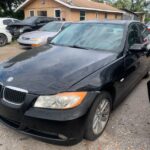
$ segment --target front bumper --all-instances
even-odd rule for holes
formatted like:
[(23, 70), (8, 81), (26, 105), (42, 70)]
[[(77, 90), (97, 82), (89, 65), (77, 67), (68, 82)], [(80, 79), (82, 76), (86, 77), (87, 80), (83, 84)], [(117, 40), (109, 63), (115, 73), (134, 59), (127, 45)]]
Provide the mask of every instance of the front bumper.
[(19, 44), (25, 48), (29, 48), (38, 47), (44, 44), (41, 42), (35, 42), (28, 40), (23, 40), (19, 38), (17, 41)]
[(73, 145), (79, 143), (83, 138), (85, 129), (85, 125), (87, 113), (96, 95), (95, 93), (89, 95), (81, 106), (78, 107), (74, 109), (66, 110), (55, 110), (39, 109), (31, 107), (30, 108), (31, 102), (31, 98), (33, 101), (34, 97), (35, 96), (28, 97), (29, 99), (28, 100), (29, 104), (24, 104), (21, 108), (12, 106), (8, 104), (1, 99), (0, 102), (0, 120), (5, 124), (21, 132), (32, 136), (43, 141), (53, 143), (51, 144), (66, 145)]

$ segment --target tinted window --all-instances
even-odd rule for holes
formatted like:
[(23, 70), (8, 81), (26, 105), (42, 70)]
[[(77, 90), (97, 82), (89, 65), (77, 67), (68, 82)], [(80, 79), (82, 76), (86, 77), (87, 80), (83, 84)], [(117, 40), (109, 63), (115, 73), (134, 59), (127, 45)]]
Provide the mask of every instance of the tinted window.
[(11, 19), (6, 19), (8, 20), (3, 20), (3, 24), (6, 25), (11, 25), (9, 24), (13, 23)]
[(61, 32), (52, 42), (54, 44), (58, 45), (62, 45), (72, 47), (78, 47), (88, 49), (100, 50), (105, 51), (111, 51), (116, 52), (120, 51), (120, 46), (122, 46), (123, 37), (124, 33), (124, 25), (117, 24), (113, 24), (93, 23), (80, 23), (78, 24), (73, 24)]
[(129, 46), (132, 46), (134, 44), (140, 44), (141, 42), (140, 35), (139, 37), (138, 26), (137, 28), (136, 24), (135, 24), (131, 26), (130, 29), (129, 35), (128, 38), (128, 42)]

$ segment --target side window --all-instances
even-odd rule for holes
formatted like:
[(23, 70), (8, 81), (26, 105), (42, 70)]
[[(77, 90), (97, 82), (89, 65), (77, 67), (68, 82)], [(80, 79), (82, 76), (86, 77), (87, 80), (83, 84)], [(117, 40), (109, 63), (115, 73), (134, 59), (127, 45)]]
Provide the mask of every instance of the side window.
[(13, 23), (11, 19), (6, 19), (8, 20), (3, 20), (3, 24), (6, 25), (11, 25), (9, 24)]
[(147, 29), (145, 25), (141, 24), (137, 25), (139, 26), (139, 28), (141, 36), (142, 42), (145, 42), (147, 39), (150, 33)]
[(140, 36), (139, 35), (138, 28), (134, 23), (130, 28), (128, 39), (128, 43), (130, 47), (131, 46), (134, 44), (140, 44), (141, 42)]

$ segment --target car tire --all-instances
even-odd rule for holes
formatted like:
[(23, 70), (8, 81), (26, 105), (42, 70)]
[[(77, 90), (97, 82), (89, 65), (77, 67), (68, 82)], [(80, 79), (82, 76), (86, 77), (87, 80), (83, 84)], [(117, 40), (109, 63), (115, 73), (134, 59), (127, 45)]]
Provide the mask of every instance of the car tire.
[[(87, 119), (85, 126), (86, 126), (84, 138), (87, 140), (92, 141), (96, 140), (103, 132), (105, 129), (107, 125), (110, 115), (112, 108), (112, 100), (111, 95), (107, 92), (101, 92), (101, 94), (97, 97), (92, 106), (88, 114)], [(98, 126), (96, 126), (96, 120), (99, 119), (100, 119), (101, 122), (102, 123), (98, 122), (97, 123)], [(98, 128), (101, 123), (101, 125), (101, 129), (98, 129)], [(105, 109), (104, 109), (103, 104), (105, 104), (104, 106), (106, 105)], [(104, 110), (102, 110), (103, 108)]]
[(6, 35), (2, 34), (0, 34), (0, 47), (5, 46), (7, 43), (7, 39)]

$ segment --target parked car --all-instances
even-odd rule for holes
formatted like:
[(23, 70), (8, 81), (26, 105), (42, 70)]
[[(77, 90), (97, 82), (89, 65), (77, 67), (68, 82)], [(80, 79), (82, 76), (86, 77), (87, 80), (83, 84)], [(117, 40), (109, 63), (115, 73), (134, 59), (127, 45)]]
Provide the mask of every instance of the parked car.
[(6, 29), (8, 25), (13, 24), (11, 23), (19, 22), (19, 20), (12, 18), (0, 18), (0, 47), (6, 45), (6, 44), (11, 42), (12, 40), (12, 36), (7, 29)]
[(9, 25), (7, 29), (8, 29), (13, 36), (13, 37), (17, 38), (18, 37), (23, 33), (32, 31), (36, 30), (40, 28), (49, 22), (55, 21), (58, 19), (50, 17), (37, 16), (33, 16), (35, 17), (30, 17), (25, 19), (22, 21), (18, 23), (16, 23)]
[(47, 44), (47, 42), (49, 38), (51, 39), (64, 29), (72, 24), (71, 22), (53, 21), (55, 22), (51, 22), (47, 24), (38, 30), (36, 31), (26, 33), (21, 35), (18, 40), (18, 43), (24, 47), (30, 48), (34, 47), (38, 47), (42, 45)]
[(2, 122), (22, 132), (40, 139), (48, 141), (55, 144), (72, 145), (78, 143), (84, 138), (92, 141), (98, 138), (103, 132), (108, 122), (111, 112), (132, 90), (142, 79), (148, 73), (150, 64), (149, 49), (147, 49), (147, 43), (144, 42), (145, 35), (142, 27), (146, 28), (143, 24), (135, 21), (100, 21), (95, 22), (82, 22), (76, 23), (64, 30), (53, 39), (50, 44), (23, 53), (0, 65), (0, 80), (1, 84), (0, 89), (1, 93), (0, 108), (0, 117)]

